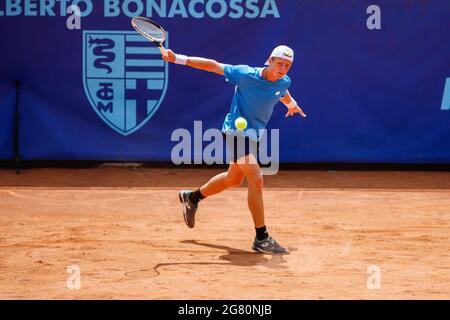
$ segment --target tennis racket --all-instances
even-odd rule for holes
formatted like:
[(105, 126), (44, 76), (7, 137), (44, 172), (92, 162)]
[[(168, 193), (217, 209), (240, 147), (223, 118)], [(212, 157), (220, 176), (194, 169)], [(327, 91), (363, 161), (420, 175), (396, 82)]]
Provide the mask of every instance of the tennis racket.
[(132, 18), (132, 25), (136, 31), (149, 40), (155, 45), (156, 45), (164, 56), (168, 55), (166, 50), (163, 46), (163, 44), (166, 39), (166, 31), (160, 25), (153, 21), (147, 18), (137, 16)]

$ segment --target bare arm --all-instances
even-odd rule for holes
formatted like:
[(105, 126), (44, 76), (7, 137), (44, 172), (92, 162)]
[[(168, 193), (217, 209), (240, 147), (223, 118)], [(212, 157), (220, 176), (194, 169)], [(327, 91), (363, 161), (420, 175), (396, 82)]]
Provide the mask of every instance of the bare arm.
[(288, 104), (292, 101), (292, 98), (288, 90), (286, 94), (284, 97), (280, 98), (280, 100), (283, 104), (287, 105)]
[(283, 98), (280, 98), (280, 100), (288, 109), (288, 111), (286, 115), (285, 114), (286, 117), (295, 115), (295, 113), (299, 113), (302, 117), (306, 117), (306, 115), (302, 110), (297, 104), (297, 103), (292, 97), (289, 92), (288, 90), (286, 94)]
[[(220, 75), (224, 75), (224, 66), (223, 64), (211, 59), (209, 59), (198, 57), (187, 57), (186, 65), (190, 66), (190, 67), (206, 71), (215, 73)], [(163, 60), (167, 61), (168, 62), (175, 62), (176, 56), (175, 58), (175, 54), (172, 50), (168, 50), (168, 55), (166, 56), (162, 56)]]
[(188, 57), (187, 64), (189, 66), (194, 68), (211, 72), (221, 75), (224, 75), (224, 65), (214, 60), (197, 57)]

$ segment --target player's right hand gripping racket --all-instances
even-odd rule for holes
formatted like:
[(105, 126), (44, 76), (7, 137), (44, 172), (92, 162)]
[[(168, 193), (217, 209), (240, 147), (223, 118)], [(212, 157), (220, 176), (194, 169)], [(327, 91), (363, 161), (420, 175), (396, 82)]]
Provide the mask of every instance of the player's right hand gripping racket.
[(166, 38), (166, 31), (160, 25), (153, 21), (147, 18), (138, 16), (132, 18), (132, 25), (136, 31), (149, 40), (158, 47), (163, 55), (166, 56), (168, 55), (166, 49), (162, 46)]

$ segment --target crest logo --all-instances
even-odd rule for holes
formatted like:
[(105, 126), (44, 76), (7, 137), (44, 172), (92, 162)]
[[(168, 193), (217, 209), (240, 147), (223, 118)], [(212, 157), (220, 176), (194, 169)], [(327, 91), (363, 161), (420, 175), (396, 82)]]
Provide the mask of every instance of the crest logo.
[(168, 80), (168, 64), (163, 61), (159, 49), (146, 39), (132, 31), (87, 31), (83, 31), (83, 82), (86, 95), (92, 107), (102, 120), (111, 128), (121, 134), (126, 136), (140, 129), (156, 112), (163, 100), (166, 93)]

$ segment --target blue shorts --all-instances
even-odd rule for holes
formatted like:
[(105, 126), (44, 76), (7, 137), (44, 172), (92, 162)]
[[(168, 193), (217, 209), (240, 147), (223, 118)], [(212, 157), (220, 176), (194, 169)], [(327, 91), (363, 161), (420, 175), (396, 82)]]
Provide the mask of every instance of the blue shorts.
[(227, 146), (227, 154), (230, 154), (229, 159), (235, 162), (239, 159), (252, 153), (257, 161), (258, 159), (259, 143), (244, 136), (227, 135), (223, 133), (222, 134), (225, 142)]

